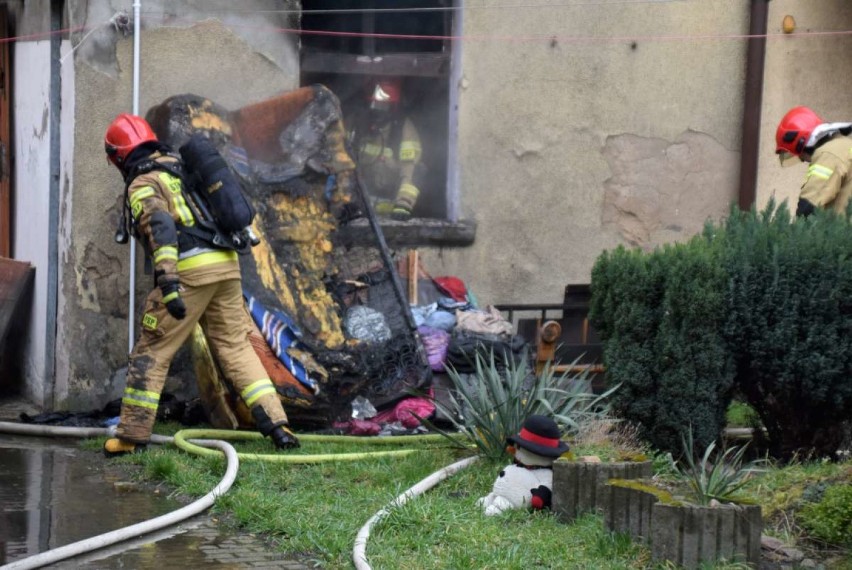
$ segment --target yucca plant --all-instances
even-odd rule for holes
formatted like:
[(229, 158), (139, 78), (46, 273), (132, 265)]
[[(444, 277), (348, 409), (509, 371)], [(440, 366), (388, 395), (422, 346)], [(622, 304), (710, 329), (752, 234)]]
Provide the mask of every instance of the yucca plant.
[(548, 415), (558, 423), (566, 435), (576, 433), (586, 422), (607, 416), (608, 406), (605, 401), (615, 388), (610, 389), (601, 395), (595, 395), (591, 390), (586, 371), (573, 375), (565, 374), (557, 375), (549, 364), (536, 376), (526, 358), (517, 362), (509, 357), (506, 367), (498, 367), (493, 351), (485, 356), (478, 350), (475, 359), (475, 371), (470, 382), (453, 368), (447, 369), (453, 388), (446, 403), (433, 399), (434, 404), (451, 422), (455, 431), (442, 430), (431, 423), (426, 424), (460, 446), (475, 446), (481, 455), (494, 459), (502, 458), (505, 454), (506, 438), (519, 432), (525, 418), (535, 414)]
[(750, 482), (762, 461), (757, 460), (744, 463), (744, 455), (749, 445), (734, 446), (714, 455), (716, 448), (716, 442), (711, 442), (706, 448), (701, 458), (696, 460), (691, 426), (686, 436), (682, 438), (684, 452), (682, 461), (685, 465), (675, 464), (678, 474), (687, 479), (690, 490), (690, 498), (700, 505), (708, 505), (713, 500), (721, 502), (743, 502), (738, 492)]

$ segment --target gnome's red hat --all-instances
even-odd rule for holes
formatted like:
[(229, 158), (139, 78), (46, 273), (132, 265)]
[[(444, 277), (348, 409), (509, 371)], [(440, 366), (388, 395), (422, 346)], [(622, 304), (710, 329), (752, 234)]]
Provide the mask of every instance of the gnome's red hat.
[(538, 455), (549, 457), (558, 457), (569, 450), (569, 445), (561, 440), (559, 429), (555, 421), (548, 417), (540, 415), (531, 415), (524, 422), (518, 435), (508, 437), (506, 441)]

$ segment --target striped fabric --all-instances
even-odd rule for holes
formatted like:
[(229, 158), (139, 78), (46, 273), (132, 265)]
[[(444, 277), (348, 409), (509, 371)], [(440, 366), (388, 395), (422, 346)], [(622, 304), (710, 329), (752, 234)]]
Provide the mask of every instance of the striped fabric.
[(245, 294), (250, 314), (260, 330), (270, 348), (276, 356), (299, 382), (316, 394), (319, 388), (316, 380), (310, 377), (303, 365), (287, 353), (289, 347), (299, 348), (298, 338), (302, 335), (293, 322), (286, 314), (275, 311), (268, 311), (251, 295)]

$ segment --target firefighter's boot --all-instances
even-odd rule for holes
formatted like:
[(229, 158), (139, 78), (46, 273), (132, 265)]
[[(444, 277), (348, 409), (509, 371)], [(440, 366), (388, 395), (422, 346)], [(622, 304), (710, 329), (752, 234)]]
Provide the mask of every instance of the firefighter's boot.
[(263, 436), (270, 438), (277, 449), (292, 449), (300, 446), (297, 438), (287, 427), (287, 416), (276, 396), (271, 397), (262, 398), (261, 402), (250, 409), (258, 429)]
[(269, 436), (277, 449), (284, 450), (294, 449), (300, 447), (300, 444), (297, 437), (285, 426), (276, 426), (269, 435)]
[(143, 451), (147, 445), (132, 442), (116, 438), (110, 438), (105, 443), (103, 448), (105, 457), (111, 458), (139, 452)]

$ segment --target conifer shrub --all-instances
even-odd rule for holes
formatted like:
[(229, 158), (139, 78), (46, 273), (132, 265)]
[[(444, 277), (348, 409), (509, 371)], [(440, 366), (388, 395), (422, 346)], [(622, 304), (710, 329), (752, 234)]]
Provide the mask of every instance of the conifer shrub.
[(604, 341), (604, 356), (609, 381), (622, 385), (612, 402), (617, 415), (642, 426), (643, 436), (654, 446), (664, 451), (678, 452), (688, 425), (693, 425), (694, 440), (704, 448), (717, 438), (724, 425), (726, 410), (731, 398), (733, 372), (721, 332), (724, 319), (725, 278), (720, 261), (721, 250), (710, 243), (707, 236), (701, 234), (688, 243), (667, 246), (650, 253), (620, 248), (601, 256), (592, 271), (593, 296), (590, 317)]
[(807, 218), (793, 220), (785, 205), (770, 204), (762, 211), (742, 212), (735, 208), (721, 225), (708, 224), (703, 233), (684, 244), (671, 245), (648, 252), (618, 248), (600, 255), (593, 269), (590, 319), (602, 337), (608, 380), (621, 385), (612, 406), (625, 419), (639, 423), (647, 440), (661, 450), (677, 453), (684, 432), (692, 424), (696, 446), (705, 447), (718, 437), (725, 424), (725, 412), (735, 392), (756, 411), (767, 431), (772, 456), (785, 459), (803, 452), (831, 456), (837, 451), (852, 416), (852, 229), (849, 218), (822, 211)]
[(771, 202), (763, 212), (732, 210), (720, 235), (725, 246), (725, 268), (729, 278), (728, 318), (724, 332), (737, 372), (737, 389), (757, 412), (767, 431), (771, 455), (788, 459), (799, 452), (831, 457), (842, 443), (844, 423), (852, 419), (852, 229), (849, 218), (820, 210), (809, 217), (792, 220), (785, 204), (777, 207)]

